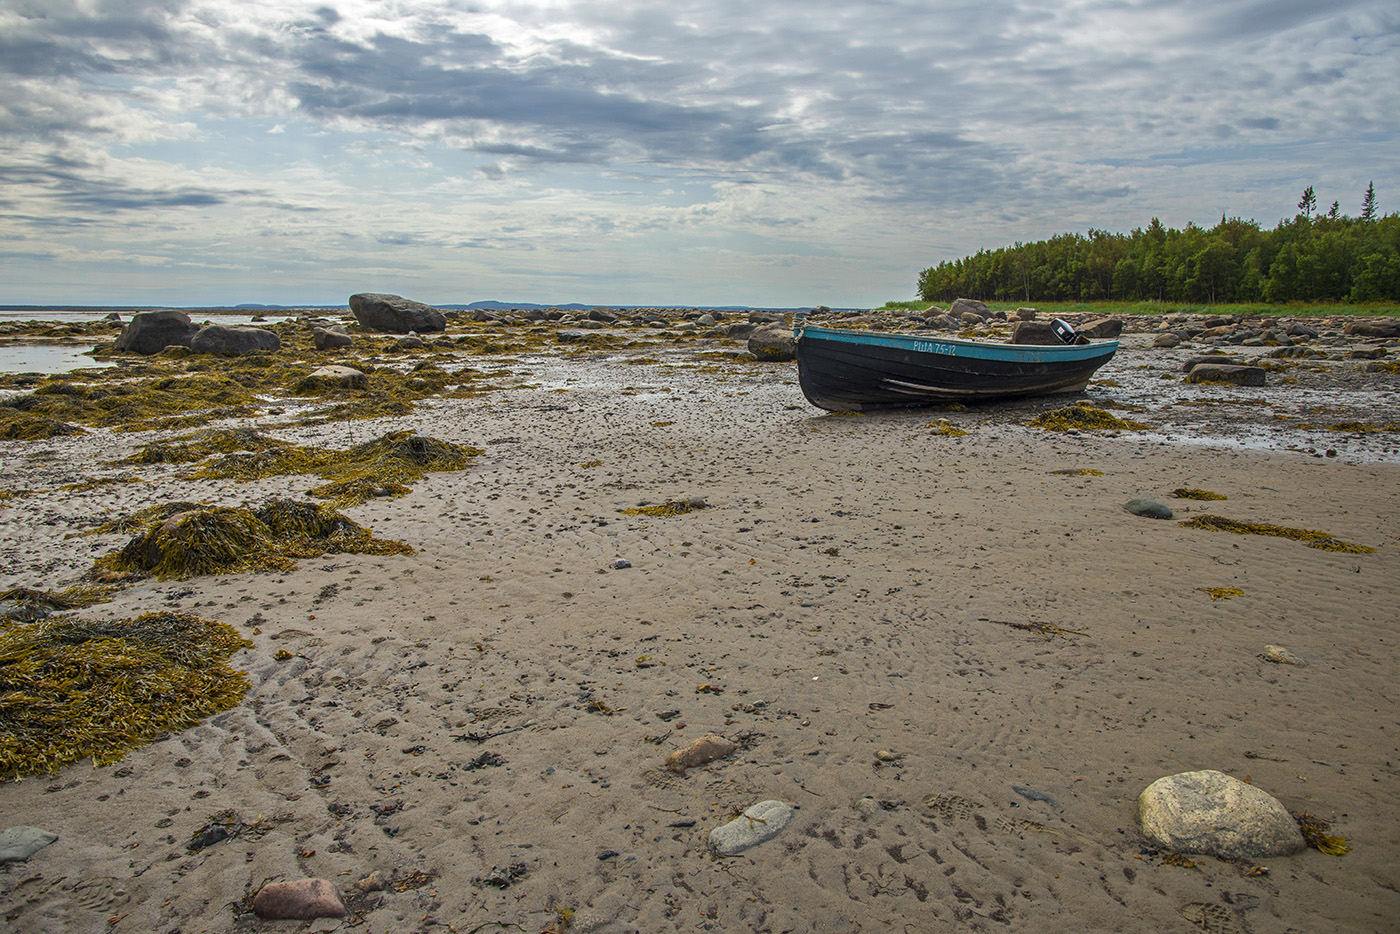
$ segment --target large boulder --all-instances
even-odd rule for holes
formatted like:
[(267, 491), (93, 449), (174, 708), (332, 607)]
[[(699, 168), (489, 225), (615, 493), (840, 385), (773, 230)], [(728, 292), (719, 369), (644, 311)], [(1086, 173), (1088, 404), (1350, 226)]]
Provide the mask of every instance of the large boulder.
[(361, 327), (371, 331), (400, 334), (444, 331), (446, 327), (446, 316), (434, 307), (396, 295), (377, 293), (358, 293), (349, 297), (349, 306)]
[(195, 353), (207, 353), (228, 356), (235, 356), (258, 351), (274, 351), (280, 349), (281, 343), (279, 336), (271, 330), (249, 326), (233, 326), (210, 324), (198, 330), (191, 340), (189, 346)]
[(983, 320), (991, 317), (991, 312), (986, 304), (978, 300), (963, 298), (958, 298), (947, 311), (947, 315), (962, 321), (965, 314), (972, 314)]
[(1348, 335), (1369, 338), (1400, 338), (1400, 321), (1389, 318), (1374, 319), (1350, 322), (1344, 326), (1344, 332)]
[(1257, 859), (1299, 853), (1307, 845), (1296, 822), (1278, 800), (1256, 787), (1215, 770), (1201, 770), (1164, 777), (1152, 783), (1138, 796), (1139, 816), (1144, 835), (1154, 846), (1179, 852), (1211, 855), (1226, 859)]
[(1122, 334), (1124, 323), (1120, 318), (1099, 318), (1086, 323), (1078, 328), (1079, 333), (1091, 339), (1116, 339)]
[(1014, 344), (1051, 345), (1059, 346), (1063, 343), (1055, 333), (1051, 322), (1047, 321), (1021, 320), (1015, 327), (1009, 342)]
[(748, 349), (759, 360), (775, 362), (790, 361), (796, 359), (795, 342), (792, 332), (780, 326), (757, 329), (748, 338)]
[(172, 345), (189, 347), (194, 336), (199, 329), (184, 312), (172, 310), (136, 313), (115, 340), (115, 349), (149, 355), (158, 353), (166, 347)]

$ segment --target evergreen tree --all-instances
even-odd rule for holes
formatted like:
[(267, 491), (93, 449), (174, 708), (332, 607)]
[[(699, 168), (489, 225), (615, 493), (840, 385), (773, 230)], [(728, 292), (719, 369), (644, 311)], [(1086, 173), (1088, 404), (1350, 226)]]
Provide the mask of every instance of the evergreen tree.
[(1339, 215), (1339, 201), (1334, 200), (1327, 215), (1329, 219), (1337, 219)]
[(1374, 189), (1374, 183), (1373, 181), (1368, 184), (1367, 192), (1364, 197), (1361, 215), (1361, 219), (1367, 221), (1374, 220), (1376, 215), (1376, 201)]
[(1304, 190), (1298, 205), (1300, 212), (1306, 217), (1311, 217), (1312, 212), (1316, 209), (1316, 197), (1313, 186), (1309, 185)]

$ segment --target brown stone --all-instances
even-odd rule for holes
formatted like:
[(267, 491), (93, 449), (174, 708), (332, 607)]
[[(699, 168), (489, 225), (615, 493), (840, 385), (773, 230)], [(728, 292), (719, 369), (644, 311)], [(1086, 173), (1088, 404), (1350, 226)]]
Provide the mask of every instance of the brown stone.
[(666, 760), (667, 767), (673, 771), (683, 772), (687, 769), (701, 765), (732, 754), (738, 748), (735, 744), (721, 737), (712, 734), (708, 734), (696, 740), (688, 746), (672, 753)]
[(311, 920), (324, 917), (339, 918), (347, 916), (348, 911), (339, 894), (332, 883), (323, 879), (303, 879), (290, 882), (271, 882), (262, 887), (253, 899), (253, 909), (258, 916), (267, 919), (298, 920)]

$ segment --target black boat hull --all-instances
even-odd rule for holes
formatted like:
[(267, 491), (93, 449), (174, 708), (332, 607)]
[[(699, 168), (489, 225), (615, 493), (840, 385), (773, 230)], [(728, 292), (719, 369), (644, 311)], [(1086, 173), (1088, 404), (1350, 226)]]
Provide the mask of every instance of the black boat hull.
[(1095, 371), (1115, 355), (1117, 341), (1065, 346), (994, 344), (967, 340), (806, 327), (799, 332), (796, 344), (800, 386), (813, 405), (832, 411), (855, 411), (1010, 398), (1084, 390)]

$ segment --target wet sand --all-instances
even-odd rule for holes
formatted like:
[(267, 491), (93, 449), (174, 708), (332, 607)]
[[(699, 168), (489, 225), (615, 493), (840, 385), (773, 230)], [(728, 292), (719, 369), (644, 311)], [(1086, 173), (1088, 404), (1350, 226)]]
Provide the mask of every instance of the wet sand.
[[(791, 366), (697, 366), (677, 355), (623, 369), (603, 358), (521, 359), (521, 387), (475, 400), (429, 403), (402, 419), (273, 432), (302, 443), (344, 447), (402, 427), (487, 450), (468, 471), (428, 476), (407, 496), (346, 511), (378, 536), (409, 542), (414, 556), (303, 559), (295, 572), (138, 583), (88, 613), (124, 617), (171, 606), (236, 625), (255, 645), (233, 658), (255, 684), (244, 704), (96, 770), (85, 764), (0, 787), (4, 823), (44, 827), (60, 839), (25, 862), (0, 865), (0, 915), (12, 931), (222, 932), (295, 929), (251, 915), (246, 900), (264, 881), (325, 877), (349, 895), (353, 917), (295, 926), (312, 931), (1076, 931), (1390, 931), (1400, 915), (1400, 720), (1396, 707), (1400, 486), (1393, 434), (1324, 438), (1227, 402), (1208, 418), (1162, 400), (1140, 417), (1163, 431), (1059, 435), (1024, 426), (1045, 401), (958, 411), (826, 416), (802, 400)], [(96, 433), (6, 447), (6, 479), (45, 492), (0, 504), (1, 585), (65, 587), (123, 537), (74, 535), (86, 525), (174, 497), (233, 504), (302, 492), (309, 477), (246, 483), (175, 480), (179, 467), (141, 468), (150, 481), (71, 495), (56, 490), (152, 437)], [(1247, 779), (1294, 810), (1324, 817), (1354, 848), (1341, 858), (1314, 851), (1247, 865), (1206, 858), (1175, 866), (1143, 841), (1135, 797), (1158, 776), (1206, 767)], [(1129, 515), (1121, 505), (1141, 495), (1169, 504), (1181, 520), (1203, 513), (1331, 533), (1374, 554), (1329, 553), (1283, 538), (1232, 535)], [(771, 841), (732, 859), (708, 852), (707, 833), (750, 804), (772, 798), (796, 807), (794, 822)], [(1270, 393), (1166, 383), (1167, 364), (1142, 347), (1120, 356), (1099, 399), (1156, 379), (1172, 395)], [(666, 754), (708, 732), (739, 743), (736, 754), (681, 775), (665, 770)], [(190, 854), (191, 836), (230, 808), (249, 830)], [(710, 508), (671, 518), (625, 515), (621, 508), (701, 496)], [(1310, 663), (1300, 668), (1261, 660), (1265, 644), (1282, 645)], [(1212, 503), (1173, 498), (1175, 488), (1207, 489), (1229, 497)], [(930, 428), (943, 418), (971, 433), (947, 438)], [(354, 884), (377, 872), (387, 887), (363, 893)], [(1244, 424), (1266, 436), (1241, 445)]]

